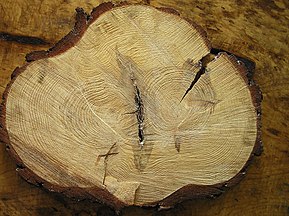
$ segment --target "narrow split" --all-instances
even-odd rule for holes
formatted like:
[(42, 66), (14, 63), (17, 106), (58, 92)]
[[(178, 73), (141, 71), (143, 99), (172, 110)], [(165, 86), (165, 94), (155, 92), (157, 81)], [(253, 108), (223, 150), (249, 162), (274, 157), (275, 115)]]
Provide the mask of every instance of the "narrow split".
[(119, 66), (122, 71), (128, 73), (130, 76), (130, 78), (134, 87), (135, 101), (136, 111), (132, 112), (136, 114), (138, 126), (138, 132), (139, 144), (142, 150), (145, 141), (144, 134), (144, 109), (143, 102), (141, 96), (140, 90), (139, 90), (135, 76), (135, 72), (140, 71), (135, 62), (129, 57), (121, 54), (116, 47), (116, 53), (117, 61)]
[(133, 83), (135, 90), (135, 94), (136, 114), (138, 125), (138, 129), (139, 143), (141, 147), (142, 148), (144, 144), (144, 114), (143, 103), (141, 97), (140, 92), (136, 84), (135, 78), (132, 75), (131, 79), (133, 82)]
[(200, 68), (191, 84), (188, 89), (187, 89), (180, 102), (182, 102), (182, 101), (194, 86), (205, 72), (206, 70), (206, 68), (208, 64), (214, 57), (213, 55), (209, 53), (209, 54), (205, 55), (207, 56), (202, 57), (202, 58), (198, 63), (198, 67), (200, 67)]

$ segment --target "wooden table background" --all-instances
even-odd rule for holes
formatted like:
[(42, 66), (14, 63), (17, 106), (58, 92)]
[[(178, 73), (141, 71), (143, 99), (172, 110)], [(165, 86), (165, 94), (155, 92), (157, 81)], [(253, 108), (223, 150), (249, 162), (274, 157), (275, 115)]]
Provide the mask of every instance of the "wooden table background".
[[(122, 215), (289, 215), (289, 152), (288, 148), (289, 138), (289, 0), (246, 0), (216, 0), (212, 1), (208, 0), (153, 0), (149, 3), (154, 6), (163, 6), (176, 8), (184, 16), (192, 19), (206, 30), (213, 47), (227, 50), (240, 56), (245, 56), (257, 63), (254, 78), (260, 86), (264, 97), (262, 105), (262, 139), (264, 143), (264, 151), (261, 157), (256, 157), (250, 167), (244, 180), (221, 196), (211, 200), (195, 200), (187, 201), (170, 210), (158, 212), (154, 209), (143, 209), (135, 207), (123, 209)], [(59, 40), (72, 29), (74, 23), (75, 7), (82, 7), (88, 12), (102, 1), (95, 0), (0, 0), (0, 94), (2, 94), (14, 68), (24, 63), (26, 53), (36, 50), (47, 49)], [(109, 209), (98, 204), (85, 201), (78, 202), (43, 190), (27, 183), (17, 175), (15, 163), (6, 153), (4, 144), (0, 143), (0, 215), (109, 215)]]

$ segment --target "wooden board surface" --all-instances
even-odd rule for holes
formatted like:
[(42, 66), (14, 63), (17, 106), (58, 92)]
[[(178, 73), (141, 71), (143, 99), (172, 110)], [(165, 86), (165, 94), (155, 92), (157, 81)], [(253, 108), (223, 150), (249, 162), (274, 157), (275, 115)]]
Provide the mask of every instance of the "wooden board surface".
[[(228, 1), (215, 0), (183, 1), (160, 0), (152, 1), (150, 5), (172, 7), (178, 10), (183, 16), (191, 19), (196, 22), (206, 30), (213, 46), (227, 50), (240, 56), (245, 56), (257, 63), (254, 78), (260, 86), (264, 97), (262, 105), (263, 120), (262, 137), (264, 144), (264, 151), (261, 157), (256, 158), (249, 169), (245, 179), (239, 184), (216, 199), (207, 200), (187, 201), (170, 210), (158, 212), (154, 209), (128, 208), (124, 209), (123, 215), (289, 215), (289, 132), (288, 128), (289, 122), (289, 60), (287, 56), (289, 52), (289, 2), (285, 0), (272, 1), (268, 0), (252, 1)], [(50, 47), (67, 33), (73, 27), (75, 14), (74, 9), (78, 6), (82, 7), (88, 12), (101, 2), (90, 0), (83, 1), (77, 0), (43, 0), (23, 1), (1, 0), (0, 5), (0, 93), (2, 94), (11, 74), (15, 67), (23, 64), (25, 54), (34, 50), (46, 49)], [(4, 145), (0, 143), (0, 215), (94, 215), (104, 213), (109, 210), (99, 204), (86, 201), (79, 202), (51, 193), (30, 185), (20, 178), (15, 171), (15, 162), (6, 154)], [(18, 37), (19, 36), (28, 36), (28, 38)]]

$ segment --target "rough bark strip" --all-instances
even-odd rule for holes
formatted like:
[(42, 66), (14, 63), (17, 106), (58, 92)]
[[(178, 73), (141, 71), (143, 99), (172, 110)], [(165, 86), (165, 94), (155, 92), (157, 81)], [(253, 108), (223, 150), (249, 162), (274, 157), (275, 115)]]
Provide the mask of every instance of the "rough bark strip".
[(99, 16), (107, 11), (111, 10), (112, 8), (113, 10), (114, 4), (111, 2), (106, 2), (101, 4), (97, 7), (93, 9), (90, 16), (88, 20), (88, 24), (90, 24), (94, 22)]
[[(242, 63), (237, 61), (235, 57), (224, 53), (237, 69), (238, 68), (245, 82), (247, 83), (251, 93), (257, 116), (257, 135), (255, 145), (252, 153), (249, 159), (246, 163), (241, 171), (234, 177), (225, 183), (208, 186), (187, 185), (161, 201), (150, 204), (146, 206), (159, 206), (163, 208), (169, 208), (184, 200), (193, 198), (214, 197), (222, 193), (227, 188), (235, 185), (244, 177), (246, 169), (251, 162), (254, 155), (259, 155), (262, 149), (261, 134), (261, 103), (262, 97), (260, 89), (253, 81), (248, 79), (246, 69)], [(38, 186), (42, 186), (47, 190), (65, 194), (70, 197), (84, 198), (86, 199), (97, 200), (110, 206), (117, 210), (122, 208), (127, 205), (115, 197), (104, 188), (68, 188), (56, 186), (51, 184), (33, 173), (33, 171), (26, 167), (13, 148), (10, 144), (9, 137), (6, 127), (5, 118), (7, 97), (11, 86), (19, 74), (25, 70), (29, 63), (27, 63), (23, 66), (15, 69), (11, 76), (11, 80), (8, 84), (4, 92), (0, 109), (0, 135), (1, 141), (7, 145), (7, 150), (14, 159), (20, 168), (17, 170), (20, 175), (29, 182)], [(113, 3), (104, 3), (94, 9), (92, 15), (91, 13), (92, 20), (80, 9), (77, 10), (76, 23), (74, 29), (51, 49), (47, 51), (39, 51), (28, 54), (26, 58), (28, 62), (50, 57), (55, 56), (65, 51), (74, 45), (81, 37), (89, 25), (100, 15), (113, 7)], [(210, 45), (204, 33), (201, 34), (209, 47)], [(197, 25), (190, 23), (195, 27)], [(88, 18), (89, 20), (87, 25)]]

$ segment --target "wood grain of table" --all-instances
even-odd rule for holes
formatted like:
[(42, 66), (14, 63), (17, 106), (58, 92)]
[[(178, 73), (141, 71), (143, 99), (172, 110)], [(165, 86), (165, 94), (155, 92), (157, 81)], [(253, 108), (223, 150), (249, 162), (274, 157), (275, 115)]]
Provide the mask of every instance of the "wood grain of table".
[[(218, 198), (203, 200), (190, 200), (178, 205), (173, 209), (159, 212), (153, 208), (144, 209), (136, 207), (125, 208), (121, 214), (126, 215), (244, 215), (289, 215), (289, 73), (289, 0), (282, 0), (246, 0), (238, 0), (234, 1), (226, 0), (182, 0), (177, 1), (167, 0), (151, 0), (150, 4), (158, 7), (162, 6), (175, 8), (184, 16), (194, 21), (206, 30), (213, 47), (226, 50), (239, 56), (245, 57), (257, 63), (254, 78), (259, 85), (263, 93), (262, 112), (262, 138), (264, 145), (264, 152), (260, 157), (256, 157), (248, 170), (245, 178), (236, 186), (230, 189)], [(74, 24), (75, 8), (80, 6), (89, 12), (102, 1), (93, 0), (0, 0), (0, 94), (2, 94), (14, 68), (23, 64), (25, 60), (25, 55), (31, 51), (47, 49), (59, 40), (71, 30)], [(73, 200), (44, 190), (29, 184), (17, 175), (15, 162), (6, 153), (4, 144), (0, 142), (0, 215), (108, 215), (113, 213), (108, 208), (97, 203)]]

